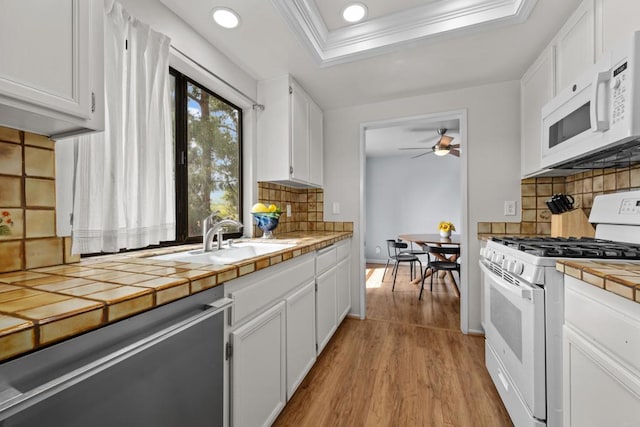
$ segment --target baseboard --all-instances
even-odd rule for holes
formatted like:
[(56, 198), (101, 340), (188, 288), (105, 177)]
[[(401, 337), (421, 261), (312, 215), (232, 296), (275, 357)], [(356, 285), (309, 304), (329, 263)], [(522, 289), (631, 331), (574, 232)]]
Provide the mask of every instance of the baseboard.
[(366, 259), (366, 263), (369, 264), (383, 264), (383, 265), (387, 263), (387, 259)]
[(485, 332), (482, 330), (469, 329), (467, 333), (468, 335), (481, 336), (485, 337)]

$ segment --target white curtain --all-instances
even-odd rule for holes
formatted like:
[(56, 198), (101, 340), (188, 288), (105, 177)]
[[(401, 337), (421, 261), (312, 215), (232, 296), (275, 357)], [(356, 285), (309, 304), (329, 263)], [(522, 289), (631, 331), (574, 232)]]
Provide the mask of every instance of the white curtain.
[(118, 2), (106, 9), (105, 28), (105, 132), (75, 138), (75, 174), (72, 243), (72, 253), (116, 252), (121, 249), (139, 248), (175, 238), (175, 202), (174, 169), (168, 68), (170, 39), (128, 14)]

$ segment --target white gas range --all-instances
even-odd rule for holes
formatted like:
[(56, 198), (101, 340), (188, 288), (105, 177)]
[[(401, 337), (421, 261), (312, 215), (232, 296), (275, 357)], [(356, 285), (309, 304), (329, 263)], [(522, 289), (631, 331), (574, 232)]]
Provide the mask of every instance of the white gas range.
[(485, 348), (486, 366), (515, 426), (562, 426), (562, 328), (564, 309), (564, 293), (563, 274), (556, 270), (556, 260), (560, 258), (572, 258), (622, 260), (640, 260), (640, 191), (596, 196), (589, 220), (596, 225), (596, 239), (512, 237), (494, 238), (481, 250), (480, 265), (482, 272), (483, 300), (482, 321), (486, 337)]

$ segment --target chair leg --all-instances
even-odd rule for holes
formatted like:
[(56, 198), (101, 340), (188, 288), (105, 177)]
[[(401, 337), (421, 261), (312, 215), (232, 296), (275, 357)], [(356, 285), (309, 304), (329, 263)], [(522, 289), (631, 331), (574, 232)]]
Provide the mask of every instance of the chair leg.
[(420, 264), (420, 270), (419, 268), (420, 273), (422, 276), (421, 284), (421, 288), (419, 296), (419, 300), (421, 300), (424, 284), (424, 276), (422, 272), (422, 265), (420, 260), (418, 260), (419, 266)]
[(396, 279), (397, 274), (398, 266), (399, 263), (396, 262), (394, 271), (393, 280), (392, 292), (393, 292), (395, 287)]
[(436, 273), (439, 270), (436, 270), (432, 269), (432, 272), (430, 278), (431, 278), (430, 285), (430, 290), (432, 293), (433, 287), (433, 278)]
[(382, 280), (383, 282), (386, 274), (387, 268), (389, 264), (389, 259), (387, 259), (387, 260), (383, 274)]

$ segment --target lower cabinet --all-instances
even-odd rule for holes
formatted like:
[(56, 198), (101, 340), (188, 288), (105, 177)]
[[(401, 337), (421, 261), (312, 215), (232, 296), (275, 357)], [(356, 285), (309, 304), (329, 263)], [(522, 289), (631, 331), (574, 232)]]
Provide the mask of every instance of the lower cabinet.
[(564, 426), (569, 427), (629, 426), (638, 425), (640, 416), (640, 304), (565, 275), (565, 324), (563, 328), (564, 353), (563, 374), (563, 398)]
[(231, 421), (234, 426), (261, 426), (270, 425), (276, 418), (286, 403), (286, 379), (285, 302), (280, 302), (230, 334), (230, 340), (233, 350), (233, 355), (231, 361)]
[(287, 400), (291, 397), (315, 362), (316, 358), (315, 314), (315, 284), (312, 280), (286, 299), (286, 339), (287, 377)]
[(351, 258), (348, 257), (338, 262), (336, 273), (336, 301), (338, 324), (344, 319), (351, 309), (351, 283), (350, 279), (351, 267)]
[(318, 354), (323, 350), (337, 328), (336, 295), (336, 284), (337, 270), (335, 265), (328, 270), (316, 277), (317, 288), (316, 297), (316, 315), (317, 321), (316, 328), (317, 334)]
[(226, 400), (229, 411), (225, 416), (225, 424), (237, 427), (269, 426), (273, 423), (315, 363), (317, 354), (324, 348), (350, 309), (350, 274), (349, 239), (315, 253), (310, 253), (225, 283), (226, 295), (235, 301), (224, 330), (227, 341)]

